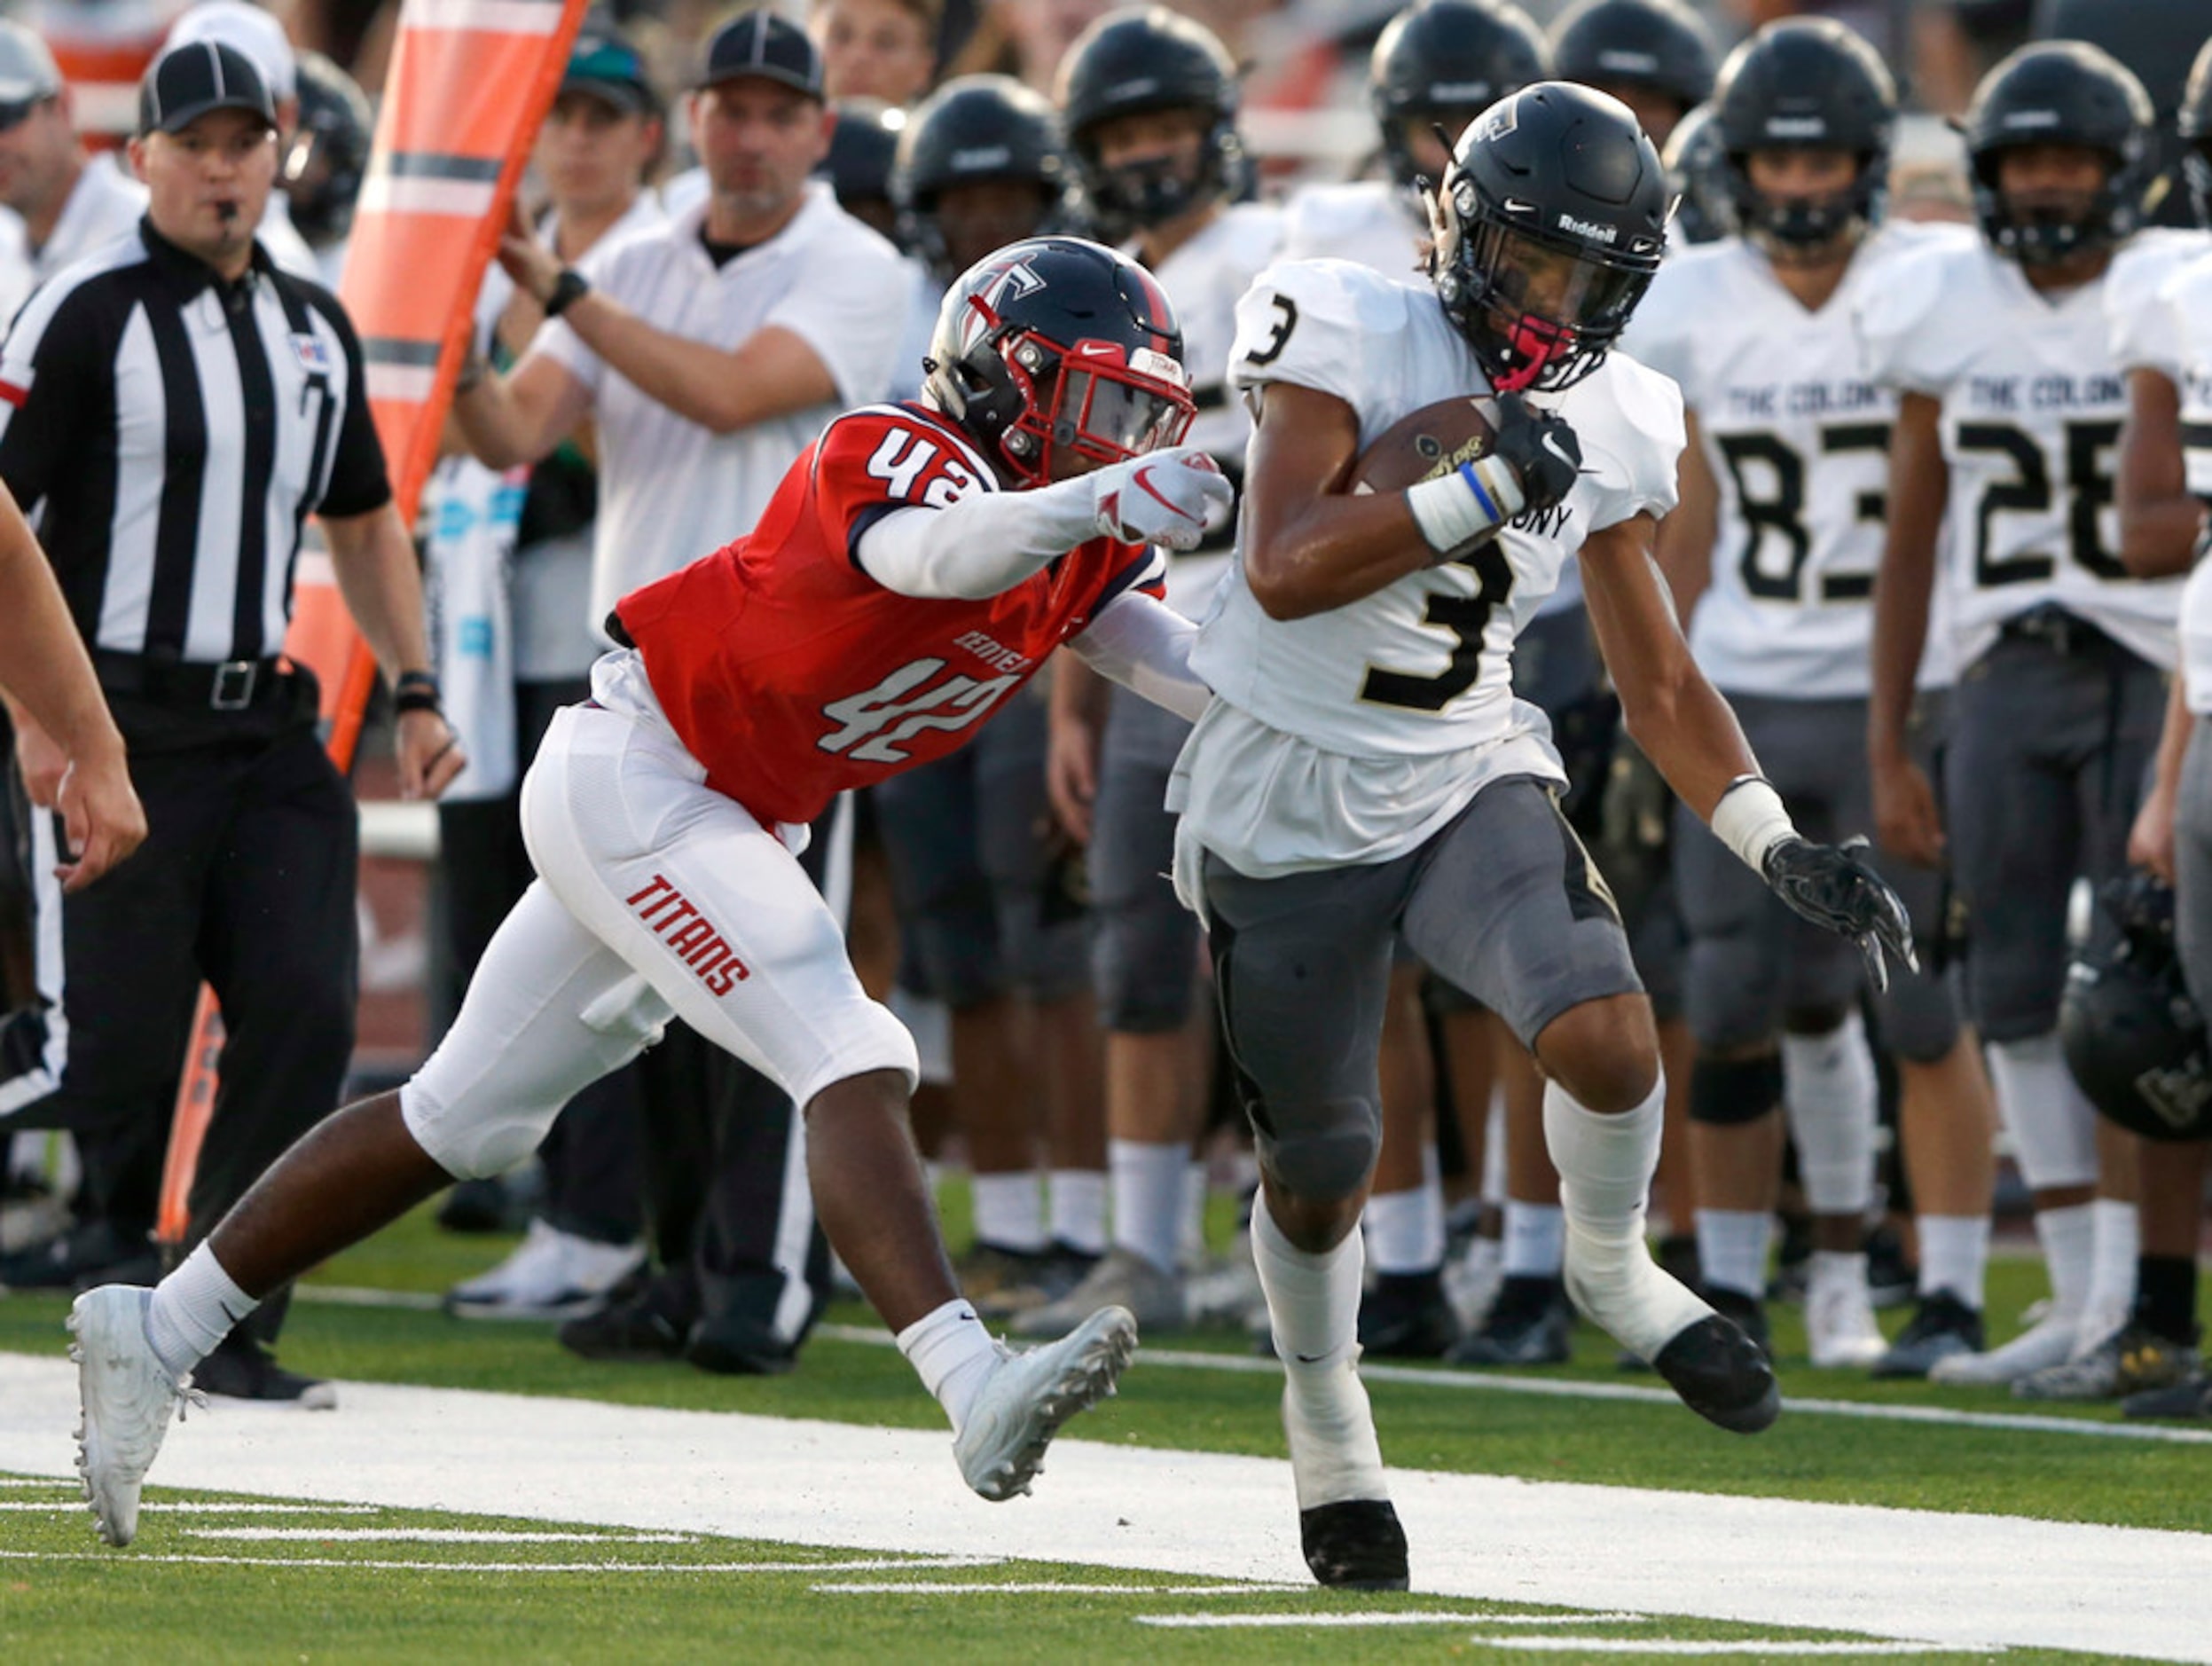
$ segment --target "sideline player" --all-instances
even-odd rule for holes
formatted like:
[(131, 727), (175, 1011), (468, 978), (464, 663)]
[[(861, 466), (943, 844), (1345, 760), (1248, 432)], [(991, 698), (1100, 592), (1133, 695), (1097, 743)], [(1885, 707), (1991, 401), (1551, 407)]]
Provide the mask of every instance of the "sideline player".
[(1063, 641), (1079, 640), (1105, 671), (1195, 713), (1206, 694), (1187, 670), (1190, 628), (1154, 600), (1159, 562), (1144, 543), (1190, 544), (1228, 491), (1216, 470), (1173, 444), (1192, 414), (1173, 308), (1133, 263), (1076, 239), (1014, 245), (972, 270), (946, 298), (923, 404), (866, 407), (835, 420), (792, 467), (752, 534), (620, 600), (608, 631), (627, 645), (595, 667), (592, 700), (559, 715), (525, 783), (522, 816), (539, 877), (486, 950), (452, 1030), (408, 1085), (341, 1110), (293, 1148), (157, 1291), (107, 1285), (81, 1297), (71, 1315), (81, 1366), (82, 1473), (102, 1535), (119, 1544), (135, 1533), (138, 1490), (192, 1366), (262, 1295), (461, 1176), (497, 1173), (536, 1146), (561, 1104), (648, 1045), (674, 1015), (761, 1071), (806, 1109), (808, 1173), (827, 1235), (953, 1424), (955, 1456), (970, 1487), (995, 1500), (1025, 1490), (1058, 1424), (1109, 1392), (1136, 1343), (1129, 1314), (1108, 1308), (1058, 1344), (1015, 1356), (992, 1340), (955, 1288), (906, 1118), (917, 1065), (912, 1037), (859, 986), (835, 921), (789, 848), (835, 795), (954, 749)]
[[(1947, 848), (1966, 926), (1966, 1002), (1985, 1043), (1998, 1104), (2033, 1199), (2053, 1298), (2046, 1318), (1991, 1352), (1956, 1354), (1930, 1366), (1934, 1380), (2004, 1384), (2060, 1363), (2117, 1330), (2131, 1301), (2137, 1255), (2132, 1138), (2099, 1123), (2067, 1069), (2058, 1035), (2068, 896), (2078, 875), (2099, 883), (2125, 870), (2125, 844), (2159, 735), (2164, 674), (2174, 664), (2177, 585), (2133, 580), (2117, 560), (2111, 464), (2127, 402), (2107, 339), (2105, 289), (2114, 251), (2137, 227), (2152, 106), (2136, 78), (2103, 51), (2074, 41), (2023, 47), (1983, 78), (1965, 122), (1981, 236), (1970, 243), (1943, 242), (1894, 261), (1861, 302), (1860, 324), (1871, 377), (1900, 392), (1891, 447), (1887, 533), (1877, 594), (1868, 743), (1878, 823), (1884, 846), (1909, 861), (1932, 866)], [(1952, 703), (1942, 813), (1906, 741), (1941, 535), (1949, 523), (1943, 575), (1960, 672)]]
[[(1883, 194), (1897, 108), (1892, 77), (1869, 43), (1833, 19), (1772, 23), (1730, 55), (1714, 100), (1739, 234), (1680, 255), (1660, 271), (1626, 337), (1628, 350), (1683, 387), (1690, 442), (1681, 462), (1682, 506), (1663, 525), (1659, 547), (1699, 664), (1730, 701), (1753, 747), (1807, 822), (1838, 838), (1871, 829), (1863, 754), (1873, 577), (1882, 549), (1882, 483), (1895, 397), (1864, 379), (1854, 312), (1887, 256), (1953, 232), (1883, 224)], [(1878, 1081), (1858, 1007), (1863, 969), (1844, 944), (1792, 918), (1683, 810), (1675, 844), (1677, 884), (1689, 931), (1688, 1013), (1699, 1049), (1690, 1082), (1699, 1255), (1706, 1298), (1759, 1338), (1785, 1124), (1797, 1146), (1814, 1237), (1805, 1319), (1813, 1365), (1872, 1366), (1887, 1350), (1869, 1300), (1863, 1239), (1874, 1180)], [(1883, 1041), (1897, 1055), (1908, 1121), (1950, 1118), (1988, 1146), (1978, 1075), (1946, 986), (1934, 975), (1906, 974), (1886, 994), (1879, 1014)], [(1939, 912), (1936, 876), (1891, 859), (1887, 870), (1924, 922)], [(1971, 1254), (1952, 1301), (1980, 1311), (1981, 1260)], [(1986, 1253), (1986, 1185), (1958, 1227)], [(1947, 1220), (1935, 1226), (1931, 1251), (1948, 1258)]]
[[(1617, 100), (1567, 83), (1541, 83), (1497, 104), (1463, 135), (1437, 195), (1431, 288), (1400, 286), (1347, 263), (1279, 264), (1241, 303), (1234, 376), (1259, 413), (1240, 536), (1241, 558), (1192, 656), (1217, 692), (1176, 768), (1178, 890), (1207, 919), (1224, 1021), (1260, 1153), (1264, 1193), (1252, 1236), (1286, 1383), (1284, 1414), (1308, 1565), (1322, 1584), (1402, 1589), (1408, 1559), (1355, 1361), (1362, 1257), (1356, 1223), (1377, 1151), (1377, 1041), (1395, 940), (1503, 1017), (1546, 1070), (1545, 1132), (1564, 1185), (1566, 1285), (1581, 1310), (1659, 1371), (1694, 1411), (1739, 1433), (1767, 1427), (1780, 1411), (1772, 1371), (1748, 1337), (1653, 1263), (1643, 1233), (1664, 1094), (1653, 1025), (1619, 919), (1555, 801), (1565, 780), (1539, 713), (1510, 695), (1513, 640), (1579, 548), (1591, 617), (1633, 732), (1676, 789), (1795, 908), (1859, 941), (1871, 960), (1909, 955), (1907, 920), (1887, 887), (1848, 852), (1805, 841), (1683, 640), (1651, 555), (1655, 521), (1673, 507), (1681, 406), (1671, 383), (1609, 350), (1660, 262), (1670, 195), (1657, 152)], [(1357, 493), (1351, 482), (1364, 446), (1414, 410), (1487, 389), (1500, 395), (1490, 453), (1405, 492)]]

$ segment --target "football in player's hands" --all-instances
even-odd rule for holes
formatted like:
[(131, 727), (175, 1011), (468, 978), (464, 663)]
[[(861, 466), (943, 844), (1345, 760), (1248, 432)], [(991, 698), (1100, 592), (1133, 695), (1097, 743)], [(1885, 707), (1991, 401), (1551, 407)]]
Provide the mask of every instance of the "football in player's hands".
[(1581, 470), (1581, 446), (1571, 426), (1559, 415), (1529, 405), (1519, 394), (1510, 394), (1499, 400), (1494, 456), (1513, 471), (1523, 489), (1526, 512), (1551, 508), (1568, 495)]
[(1868, 841), (1858, 837), (1838, 847), (1789, 837), (1766, 854), (1762, 868), (1769, 886), (1792, 910), (1818, 926), (1852, 939), (1860, 947), (1877, 989), (1887, 988), (1887, 962), (1894, 961), (1918, 971), (1910, 921), (1902, 901), (1891, 887), (1863, 858)]
[(1426, 480), (1439, 478), (1491, 453), (1495, 443), (1495, 401), (1480, 395), (1451, 397), (1420, 408), (1392, 425), (1361, 452), (1354, 464), (1350, 488), (1354, 495), (1402, 491)]
[(1178, 447), (1109, 466), (1092, 475), (1099, 527), (1106, 535), (1126, 541), (1156, 544), (1181, 553), (1195, 549), (1204, 537), (1209, 523), (1227, 512), (1234, 499), (1234, 489), (1209, 454), (1197, 447)]

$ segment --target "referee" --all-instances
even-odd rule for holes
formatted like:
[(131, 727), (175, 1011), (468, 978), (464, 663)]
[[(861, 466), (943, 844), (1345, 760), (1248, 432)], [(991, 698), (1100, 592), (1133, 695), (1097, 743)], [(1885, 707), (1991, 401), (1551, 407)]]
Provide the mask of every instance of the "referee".
[[(434, 797), (462, 766), (427, 665), (420, 577), (370, 418), (358, 341), (335, 299), (315, 284), (278, 271), (254, 237), (277, 172), (273, 106), (261, 75), (234, 47), (200, 41), (165, 52), (146, 73), (130, 160), (151, 194), (140, 225), (53, 277), (24, 309), (0, 353), (0, 482), (41, 515), (40, 533), (124, 740), (151, 831), (140, 852), (100, 885), (61, 898), (52, 885), (54, 817), (34, 816), (43, 1009), (10, 1020), (0, 1116), (158, 1153), (176, 1091), (198, 983), (214, 986), (228, 1028), (217, 1096), (191, 1201), (195, 1233), (219, 1217), (278, 1153), (336, 1105), (351, 1049), (356, 989), (357, 824), (352, 796), (318, 742), (314, 680), (280, 656), (304, 519), (319, 513), (345, 601), (396, 685), (402, 792)], [(208, 1359), (197, 1379), (208, 1392), (310, 1405), (331, 1403), (328, 1387), (276, 1368), (258, 1316)], [(51, 804), (60, 758), (34, 725), (21, 734), (19, 754), (34, 801)], [(143, 1196), (113, 1223), (127, 1242), (148, 1226)]]

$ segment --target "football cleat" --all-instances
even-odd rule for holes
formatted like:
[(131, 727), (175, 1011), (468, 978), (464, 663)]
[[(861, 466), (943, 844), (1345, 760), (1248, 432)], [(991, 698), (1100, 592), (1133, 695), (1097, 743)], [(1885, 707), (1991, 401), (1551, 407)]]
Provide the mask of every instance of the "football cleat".
[(1408, 1541), (1392, 1504), (1386, 1500), (1345, 1500), (1300, 1510), (1302, 1553), (1317, 1583), (1327, 1588), (1368, 1591), (1407, 1591), (1409, 1586)]
[(1460, 1325), (1444, 1289), (1442, 1269), (1416, 1273), (1379, 1275), (1363, 1295), (1359, 1316), (1359, 1341), (1364, 1353), (1384, 1357), (1439, 1358), (1460, 1339)]
[(1864, 1369), (1878, 1363), (1887, 1353), (1887, 1345), (1876, 1320), (1864, 1275), (1828, 1277), (1816, 1265), (1806, 1300), (1805, 1318), (1811, 1365), (1825, 1369)]
[(2047, 1367), (2016, 1379), (2011, 1387), (2014, 1397), (2031, 1400), (2092, 1402), (2117, 1399), (2168, 1387), (2192, 1376), (2199, 1363), (2195, 1348), (2161, 1336), (2140, 1324), (2130, 1323), (2063, 1363)]
[(1915, 1315), (1870, 1372), (1875, 1379), (1926, 1379), (1938, 1361), (1957, 1355), (1980, 1353), (1985, 1344), (1981, 1315), (1946, 1290), (1937, 1290), (1922, 1298)]
[(1460, 1339), (1443, 1356), (1449, 1363), (1483, 1366), (1562, 1364), (1571, 1357), (1574, 1315), (1559, 1279), (1515, 1275), (1503, 1279), (1482, 1325)]
[(1715, 1313), (1677, 1333), (1651, 1360), (1652, 1366), (1690, 1409), (1722, 1428), (1737, 1433), (1755, 1434), (1771, 1426), (1778, 1417), (1782, 1403), (1774, 1374), (1763, 1351), (1738, 1325)]
[(1051, 1441), (1067, 1419), (1111, 1395), (1138, 1343), (1137, 1322), (1125, 1308), (1109, 1307), (1091, 1315), (1079, 1328), (1059, 1340), (1019, 1354), (998, 1343), (1000, 1358), (953, 1439), (956, 1461), (969, 1487), (984, 1498), (998, 1503), (1028, 1492)]
[(153, 1292), (145, 1287), (103, 1285), (76, 1298), (67, 1323), (76, 1339), (69, 1353), (79, 1367), (81, 1414), (77, 1465), (99, 1535), (109, 1544), (123, 1547), (135, 1537), (143, 1480), (161, 1447), (172, 1411), (193, 1395), (190, 1376), (174, 1379), (161, 1365), (145, 1333), (145, 1314)]
[(1098, 1261), (1068, 1293), (1056, 1301), (1016, 1315), (1008, 1326), (1016, 1335), (1031, 1340), (1063, 1336), (1103, 1308), (1126, 1308), (1141, 1330), (1149, 1334), (1181, 1330), (1187, 1323), (1187, 1301), (1181, 1273), (1158, 1268), (1143, 1256), (1118, 1246)]
[(2004, 1386), (2049, 1367), (2063, 1363), (2070, 1358), (2080, 1330), (2078, 1314), (2054, 1312), (1999, 1348), (1985, 1352), (1952, 1355), (1934, 1363), (1927, 1371), (1928, 1381), (1954, 1386)]

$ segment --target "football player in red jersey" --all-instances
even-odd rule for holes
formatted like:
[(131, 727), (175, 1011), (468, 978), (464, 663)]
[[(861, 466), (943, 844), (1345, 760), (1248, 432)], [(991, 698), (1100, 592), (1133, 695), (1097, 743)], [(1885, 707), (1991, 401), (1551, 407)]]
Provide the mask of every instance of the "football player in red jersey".
[(986, 1499), (1024, 1492), (1058, 1425), (1108, 1392), (1136, 1342), (1130, 1315), (1111, 1308), (1061, 1341), (1020, 1355), (991, 1340), (956, 1288), (906, 1120), (917, 1063), (911, 1036), (860, 988), (835, 919), (799, 867), (793, 848), (833, 796), (953, 750), (1061, 644), (1148, 695), (1195, 717), (1208, 695), (1187, 666), (1192, 627), (1158, 602), (1162, 546), (1190, 548), (1230, 489), (1203, 453), (1176, 446), (1194, 412), (1173, 310), (1156, 283), (1129, 259), (1080, 240), (1045, 237), (1001, 249), (955, 284), (940, 317), (921, 403), (867, 407), (839, 419), (797, 460), (751, 534), (623, 600), (608, 630), (624, 647), (595, 668), (593, 699), (559, 716), (522, 789), (524, 829), (539, 876), (487, 948), (451, 1032), (412, 1081), (339, 1112), (294, 1148), (157, 1290), (106, 1285), (77, 1308), (86, 1487), (104, 1536), (121, 1544), (134, 1531), (138, 1489), (190, 1369), (257, 1299), (460, 1176), (498, 1174), (535, 1147), (556, 1110), (584, 1085), (633, 1057), (676, 1015), (768, 1075), (805, 1107), (810, 1179), (826, 1233), (951, 1419), (962, 1476)]

